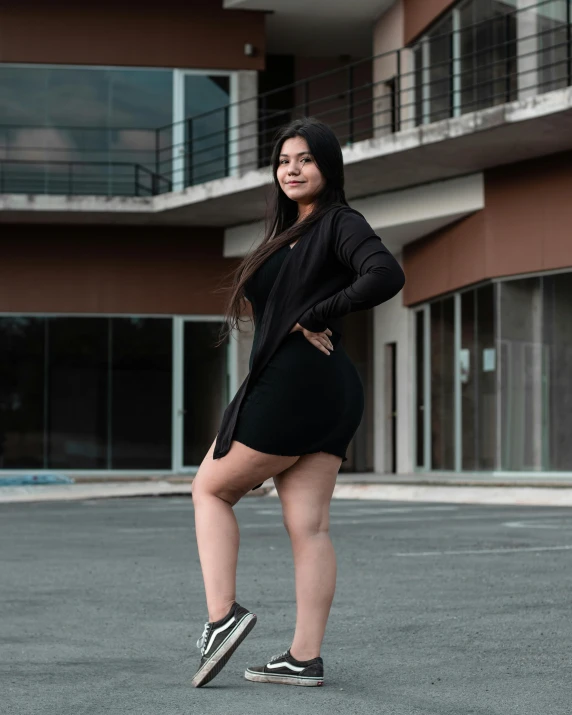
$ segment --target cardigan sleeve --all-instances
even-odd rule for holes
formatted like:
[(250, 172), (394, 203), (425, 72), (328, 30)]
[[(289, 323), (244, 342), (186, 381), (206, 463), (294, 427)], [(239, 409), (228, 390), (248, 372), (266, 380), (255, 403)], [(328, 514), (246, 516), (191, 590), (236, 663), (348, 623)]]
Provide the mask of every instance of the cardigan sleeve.
[(402, 268), (360, 213), (349, 210), (341, 210), (334, 220), (333, 233), (333, 249), (339, 261), (352, 271), (356, 277), (353, 283), (333, 295), (309, 308), (299, 317), (298, 322), (303, 328), (313, 332), (325, 332), (329, 320), (342, 317), (352, 312), (371, 308), (394, 297), (404, 286), (405, 278)]

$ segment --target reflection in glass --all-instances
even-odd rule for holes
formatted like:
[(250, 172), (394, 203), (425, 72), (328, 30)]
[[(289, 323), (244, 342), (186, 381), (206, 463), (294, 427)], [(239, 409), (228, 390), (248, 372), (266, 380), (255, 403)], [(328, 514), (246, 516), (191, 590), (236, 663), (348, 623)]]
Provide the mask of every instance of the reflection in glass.
[(541, 278), (531, 278), (522, 280), (508, 281), (501, 285), (501, 391), (502, 468), (508, 470), (539, 470), (542, 465), (542, 364), (543, 360), (542, 331)]
[(211, 76), (188, 74), (185, 78), (185, 117), (194, 117), (186, 122), (187, 166), (186, 186), (225, 177), (228, 173), (228, 139), (229, 117), (228, 110), (230, 90), (230, 81), (228, 76)]
[(185, 413), (183, 443), (183, 465), (188, 466), (199, 465), (210, 447), (217, 433), (222, 415), (227, 405), (229, 393), (226, 342), (217, 348), (215, 345), (222, 323), (214, 321), (206, 322), (186, 321), (184, 325), (184, 407)]
[(543, 282), (544, 306), (544, 315), (543, 319), (544, 333), (543, 403), (545, 407), (544, 430), (544, 439), (545, 469), (572, 471), (572, 442), (570, 430), (572, 411), (572, 277), (569, 273), (544, 277)]
[(567, 7), (568, 0), (553, 0), (543, 4), (535, 11), (539, 14), (537, 20), (538, 24), (537, 29), (539, 40), (540, 57), (539, 61), (540, 73), (540, 90), (545, 92), (567, 87), (569, 82), (568, 72), (569, 60), (569, 54), (572, 50), (569, 45), (568, 24), (569, 11)]
[(449, 470), (454, 468), (454, 308), (454, 299), (451, 297), (431, 304), (431, 414), (432, 468), (437, 469)]
[(171, 469), (172, 379), (172, 320), (153, 318), (118, 318), (111, 321), (111, 342), (112, 348), (110, 445), (111, 469)]
[[(496, 466), (497, 363), (495, 322), (495, 287), (492, 283), (476, 290), (476, 323), (477, 329), (475, 359), (475, 368), (479, 370), (476, 391), (477, 398), (475, 422), (478, 426), (478, 433), (475, 469), (480, 470), (493, 470)], [(477, 356), (478, 350), (478, 365), (476, 360)]]
[(461, 100), (462, 111), (469, 112), (508, 102), (517, 97), (517, 18), (512, 7), (505, 2), (474, 0), (468, 0), (459, 6), (460, 20)]
[[(25, 160), (30, 163), (4, 165), (4, 182), (10, 182), (10, 191), (36, 193), (133, 194), (137, 178), (142, 193), (148, 193), (152, 188), (149, 174), (143, 171), (135, 173), (134, 164), (155, 171), (155, 129), (172, 123), (172, 69), (91, 68), (0, 66), (0, 145), (6, 159)], [(128, 162), (121, 168), (114, 162)], [(63, 163), (47, 165), (46, 161)], [(76, 162), (96, 162), (82, 165)]]
[(1, 317), (0, 322), (0, 469), (42, 468), (44, 463), (44, 398), (45, 320), (40, 318), (16, 317)]
[(452, 64), (452, 48), (451, 35), (453, 27), (451, 15), (428, 34), (429, 72), (430, 122), (448, 118), (452, 115), (452, 94), (451, 90)]

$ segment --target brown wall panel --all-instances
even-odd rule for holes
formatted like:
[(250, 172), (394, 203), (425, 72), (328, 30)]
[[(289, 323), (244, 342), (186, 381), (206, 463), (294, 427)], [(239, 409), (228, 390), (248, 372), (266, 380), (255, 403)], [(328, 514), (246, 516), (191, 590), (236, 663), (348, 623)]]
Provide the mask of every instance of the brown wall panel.
[[(0, 62), (13, 62), (164, 67), (261, 70), (264, 66), (265, 44), (265, 14), (256, 12), (223, 10), (220, 3), (207, 2), (180, 4), (168, 0), (162, 3), (129, 5), (125, 3), (45, 3), (12, 5), (0, 7)], [(255, 57), (244, 56), (244, 43), (252, 43), (258, 51)]]
[(404, 294), (405, 303), (410, 305), (485, 279), (572, 267), (572, 162), (572, 152), (498, 168), (485, 173), (485, 209), (462, 221), (405, 247), (404, 252), (404, 266), (407, 278)]
[(487, 173), (485, 182), (487, 222), (489, 226), (489, 239), (487, 247), (487, 272), (490, 277), (562, 268), (572, 266), (572, 153), (566, 153), (536, 161), (498, 168)]
[(403, 252), (406, 281), (404, 292), (404, 301), (406, 305), (411, 305), (443, 293), (451, 291), (480, 280), (485, 272), (486, 259), (485, 240), (486, 228), (484, 210), (473, 215), (412, 244), (405, 247)]
[(240, 260), (222, 258), (223, 232), (217, 229), (200, 229), (129, 227), (18, 226), (2, 225), (0, 237), (0, 312), (168, 314), (223, 314), (227, 294), (214, 292), (228, 282), (227, 276)]
[(405, 44), (409, 44), (440, 16), (444, 12), (453, 5), (455, 4), (456, 0), (403, 0), (404, 4), (404, 38)]

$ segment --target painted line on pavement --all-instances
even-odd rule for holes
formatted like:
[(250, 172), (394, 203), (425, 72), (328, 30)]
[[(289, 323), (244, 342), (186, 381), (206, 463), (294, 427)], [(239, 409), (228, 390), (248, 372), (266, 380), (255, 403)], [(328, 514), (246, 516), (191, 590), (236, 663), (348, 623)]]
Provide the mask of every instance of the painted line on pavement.
[(562, 545), (560, 546), (517, 547), (511, 547), (492, 549), (470, 550), (429, 551), (427, 552), (400, 552), (391, 554), (392, 556), (403, 557), (418, 557), (435, 556), (458, 555), (468, 555), (491, 554), (495, 553), (500, 554), (504, 553), (525, 552), (560, 551), (572, 550), (572, 545)]

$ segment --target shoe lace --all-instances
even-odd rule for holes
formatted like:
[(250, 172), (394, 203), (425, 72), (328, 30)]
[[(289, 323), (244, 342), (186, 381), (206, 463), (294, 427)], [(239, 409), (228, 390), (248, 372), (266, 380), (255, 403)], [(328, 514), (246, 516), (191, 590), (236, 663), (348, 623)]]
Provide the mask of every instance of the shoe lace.
[(205, 647), (207, 643), (211, 625), (208, 621), (204, 627), (203, 633), (197, 641), (195, 646), (201, 650), (201, 654), (205, 655), (204, 654)]
[(271, 662), (279, 660), (289, 655), (289, 649), (285, 651), (276, 655), (272, 656), (268, 662)]

